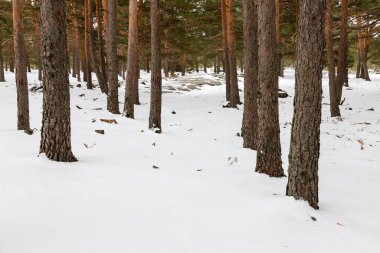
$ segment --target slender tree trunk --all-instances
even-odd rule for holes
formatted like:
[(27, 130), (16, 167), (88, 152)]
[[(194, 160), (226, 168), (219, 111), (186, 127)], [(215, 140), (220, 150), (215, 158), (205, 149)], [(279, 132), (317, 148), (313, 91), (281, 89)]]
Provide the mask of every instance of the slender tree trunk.
[(66, 6), (64, 0), (42, 0), (41, 8), (42, 30), (42, 57), (44, 77), (43, 78), (43, 116), (41, 134), (40, 153), (45, 153), (48, 158), (55, 161), (68, 162), (78, 161), (72, 153), (71, 144), (70, 102), (69, 80), (67, 71), (68, 67), (67, 37), (66, 34)]
[(369, 33), (369, 22), (367, 19), (366, 23), (365, 32), (363, 53), (362, 56), (362, 62), (364, 75), (364, 79), (367, 81), (371, 81), (369, 75), (367, 63), (368, 59), (368, 53), (370, 45), (370, 41), (371, 39)]
[[(356, 77), (357, 79), (360, 78), (361, 64), (361, 54), (360, 49), (359, 42), (358, 43), (358, 47), (356, 61)], [(360, 38), (358, 38), (358, 41), (361, 41), (360, 40)]]
[(313, 208), (318, 209), (318, 165), (320, 146), (320, 134), (322, 90), (323, 50), (324, 46), (323, 35), (323, 30), (325, 18), (325, 0), (301, 0), (301, 6), (297, 42), (296, 77), (296, 88), (294, 104), (294, 113), (292, 126), (291, 141), (289, 157), (289, 174), (286, 195), (306, 200)]
[(0, 42), (0, 82), (5, 82), (5, 75), (4, 70), (3, 57), (2, 53), (1, 40)]
[(326, 3), (326, 27), (325, 32), (326, 44), (328, 64), (329, 87), (330, 99), (330, 111), (331, 117), (335, 117), (340, 116), (340, 112), (338, 100), (336, 98), (338, 94), (337, 93), (338, 88), (336, 84), (335, 69), (335, 64), (333, 44), (332, 30), (331, 9), (331, 0), (327, 0)]
[[(75, 60), (75, 70), (78, 83), (79, 82), (81, 82), (81, 56), (80, 41), (79, 36), (78, 19), (76, 15), (76, 9), (73, 5), (74, 13), (73, 23), (74, 29), (74, 34), (73, 38), (74, 44), (74, 51), (76, 55)], [(75, 4), (75, 1), (72, 3)]]
[(84, 4), (85, 20), (84, 24), (85, 26), (85, 34), (84, 38), (85, 42), (85, 52), (86, 68), (85, 72), (88, 90), (93, 88), (92, 80), (91, 67), (91, 57), (90, 42), (90, 38), (89, 27), (92, 22), (90, 22), (89, 17), (90, 10), (89, 9), (89, 5), (91, 0), (84, 0)]
[(195, 68), (197, 73), (199, 73), (199, 61), (198, 56), (195, 56)]
[(92, 0), (87, 0), (88, 2), (88, 6), (87, 11), (88, 11), (87, 15), (89, 20), (88, 23), (88, 28), (89, 44), (88, 44), (91, 56), (91, 60), (99, 85), (101, 92), (107, 94), (108, 89), (107, 86), (106, 82), (105, 77), (101, 71), (96, 53), (96, 48), (94, 44), (93, 27), (93, 23), (92, 4)]
[(276, 39), (278, 58), (278, 75), (282, 77), (283, 77), (282, 62), (282, 58), (280, 38), (280, 0), (275, 0), (275, 6), (276, 24)]
[(281, 157), (280, 132), (279, 119), (278, 96), (278, 69), (276, 37), (275, 16), (272, 14), (275, 13), (275, 0), (258, 0), (258, 7), (259, 53), (258, 63), (259, 79), (259, 84), (260, 96), (258, 106), (259, 125), (258, 132), (258, 147), (257, 154), (256, 171), (260, 173), (264, 173), (272, 177), (280, 177), (284, 176)]
[(12, 54), (9, 60), (9, 66), (10, 72), (14, 73), (15, 63), (14, 56), (15, 52), (13, 51), (12, 50)]
[(30, 130), (29, 113), (28, 83), (27, 74), (27, 65), (26, 52), (24, 40), (23, 15), (22, 17), (23, 4), (23, 0), (13, 0), (13, 23), (14, 45), (16, 76), (17, 100), (18, 130)]
[[(100, 70), (103, 76), (103, 78), (107, 83), (107, 75), (105, 57), (104, 45), (103, 36), (103, 28), (102, 19), (101, 6), (102, 8), (101, 0), (96, 0), (96, 7), (97, 27), (97, 32), (99, 45), (100, 59)], [(105, 90), (106, 94), (108, 92), (108, 88), (107, 85), (105, 85), (106, 91)]]
[(138, 89), (138, 81), (137, 70), (138, 64), (136, 64), (138, 61), (138, 45), (137, 38), (138, 40), (137, 13), (137, 0), (129, 0), (129, 23), (128, 46), (128, 65), (127, 76), (126, 89), (125, 100), (124, 113), (126, 117), (130, 118), (134, 118), (134, 105), (137, 98), (135, 96), (135, 89)]
[(341, 24), (340, 37), (339, 46), (338, 59), (337, 76), (336, 80), (338, 89), (337, 103), (340, 103), (342, 96), (342, 91), (343, 87), (345, 84), (346, 75), (347, 63), (347, 49), (348, 51), (347, 42), (347, 35), (348, 17), (347, 8), (348, 10), (347, 1), (349, 0), (342, 0), (342, 11)]
[(244, 43), (244, 95), (244, 108), (242, 130), (242, 134), (244, 142), (243, 145), (246, 148), (257, 149), (257, 133), (259, 120), (258, 115), (257, 97), (258, 89), (258, 18), (256, 0), (243, 0), (243, 9)]
[(151, 100), (149, 122), (149, 129), (158, 129), (160, 130), (155, 132), (162, 132), (161, 122), (162, 90), (161, 58), (161, 54), (160, 21), (160, 0), (151, 0), (151, 58), (152, 62), (151, 85)]
[[(222, 35), (223, 45), (224, 51), (223, 49), (224, 57), (224, 67), (223, 69), (225, 74), (226, 90), (226, 100), (230, 102), (230, 89), (231, 91), (230, 84), (230, 70), (228, 46), (227, 38), (228, 34), (227, 28), (226, 9), (226, 0), (221, 0), (221, 6), (222, 26)], [(205, 68), (205, 72), (208, 72), (206, 71), (206, 66)]]
[(238, 83), (237, 75), (236, 52), (236, 43), (234, 23), (233, 10), (233, 0), (226, 0), (226, 14), (227, 34), (227, 38), (229, 58), (230, 81), (230, 108), (237, 108), (237, 106), (240, 102)]
[(108, 23), (107, 27), (108, 29), (106, 33), (107, 35), (107, 44), (106, 42), (107, 49), (108, 81), (108, 86), (107, 107), (108, 111), (114, 114), (120, 114), (119, 107), (118, 90), (117, 55), (117, 0), (108, 0)]

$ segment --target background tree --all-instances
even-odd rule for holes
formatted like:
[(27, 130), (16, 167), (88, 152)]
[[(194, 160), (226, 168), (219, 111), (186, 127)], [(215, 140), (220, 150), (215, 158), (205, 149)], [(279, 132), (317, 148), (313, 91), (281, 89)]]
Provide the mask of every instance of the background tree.
[(134, 104), (138, 103), (138, 74), (137, 70), (138, 66), (138, 34), (137, 11), (138, 9), (137, 0), (130, 0), (129, 3), (130, 4), (129, 9), (129, 22), (128, 45), (128, 62), (127, 79), (126, 86), (125, 101), (124, 114), (129, 118), (134, 118)]
[(242, 131), (243, 140), (244, 140), (243, 146), (246, 148), (256, 149), (258, 140), (257, 141), (258, 120), (259, 122), (257, 100), (258, 90), (258, 27), (257, 6), (255, 0), (243, 0), (244, 46), (244, 107)]
[(259, 126), (258, 131), (258, 143), (257, 156), (256, 171), (260, 173), (264, 173), (272, 177), (280, 177), (284, 176), (281, 157), (280, 131), (279, 120), (278, 97), (278, 69), (275, 18), (275, 0), (258, 0), (258, 27), (259, 33), (258, 66), (259, 85), (260, 95), (258, 105)]
[(17, 98), (17, 111), (18, 121), (17, 126), (18, 130), (30, 131), (29, 114), (29, 106), (28, 89), (27, 68), (27, 64), (25, 44), (24, 39), (23, 10), (23, 0), (13, 0), (13, 23), (14, 45), (16, 76)]
[(108, 80), (108, 89), (107, 104), (107, 108), (111, 113), (118, 114), (120, 113), (119, 109), (118, 88), (118, 82), (117, 59), (117, 7), (116, 0), (108, 0), (108, 23), (107, 27), (108, 29), (106, 33), (107, 37), (107, 54), (108, 76), (107, 74)]
[(151, 82), (151, 100), (149, 122), (149, 129), (158, 129), (157, 133), (162, 131), (161, 123), (162, 91), (161, 54), (160, 26), (160, 0), (151, 0), (151, 42), (151, 59), (152, 63)]

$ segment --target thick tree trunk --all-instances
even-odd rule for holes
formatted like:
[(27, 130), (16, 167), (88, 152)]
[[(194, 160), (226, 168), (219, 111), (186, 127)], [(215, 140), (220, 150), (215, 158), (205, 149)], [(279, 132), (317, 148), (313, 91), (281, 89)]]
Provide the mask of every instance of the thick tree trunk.
[(71, 150), (71, 134), (70, 111), (70, 99), (69, 80), (67, 71), (68, 67), (67, 37), (66, 34), (66, 8), (64, 0), (42, 0), (41, 8), (42, 30), (42, 57), (44, 77), (43, 78), (43, 116), (41, 134), (40, 153), (45, 153), (48, 158), (55, 161), (68, 162), (72, 162), (77, 161)]
[(228, 50), (229, 58), (228, 56), (229, 61), (230, 81), (230, 108), (237, 108), (237, 106), (240, 102), (238, 83), (237, 74), (236, 51), (236, 43), (234, 23), (233, 10), (233, 0), (226, 0), (226, 14), (227, 36)]
[(158, 129), (160, 130), (155, 132), (162, 132), (161, 121), (162, 92), (161, 59), (161, 47), (160, 28), (160, 0), (151, 0), (151, 59), (152, 63), (151, 84), (151, 100), (149, 122), (149, 129)]
[(331, 117), (335, 117), (340, 116), (340, 112), (338, 100), (336, 98), (338, 94), (338, 92), (337, 94), (338, 88), (336, 83), (335, 70), (335, 62), (333, 44), (332, 28), (331, 11), (331, 0), (327, 0), (326, 5), (326, 27), (325, 32), (326, 44), (328, 64), (329, 87), (330, 99), (330, 111)]
[(23, 4), (23, 0), (13, 0), (13, 23), (14, 45), (14, 55), (16, 71), (16, 78), (17, 100), (18, 130), (30, 130), (29, 113), (28, 83), (27, 74), (27, 65), (26, 52), (24, 40), (23, 15), (22, 17)]
[(342, 12), (341, 23), (340, 38), (339, 45), (338, 60), (337, 75), (336, 82), (338, 89), (337, 99), (337, 103), (340, 103), (342, 96), (342, 90), (346, 80), (347, 58), (347, 53), (348, 49), (347, 42), (348, 31), (347, 33), (348, 19), (348, 5), (347, 0), (342, 0)]
[(93, 88), (92, 80), (91, 59), (90, 40), (89, 27), (91, 22), (90, 21), (89, 14), (90, 10), (89, 9), (89, 5), (91, 0), (84, 0), (84, 12), (85, 19), (84, 23), (85, 27), (85, 34), (84, 38), (85, 42), (85, 51), (86, 67), (85, 72), (88, 90)]
[[(226, 90), (226, 100), (230, 102), (230, 89), (231, 91), (230, 84), (230, 70), (228, 46), (227, 36), (228, 36), (226, 13), (226, 0), (221, 0), (221, 7), (222, 27), (222, 32), (223, 48), (224, 48), (223, 52), (224, 62), (224, 66), (223, 70), (225, 74)], [(207, 72), (206, 66), (205, 68), (204, 66), (205, 71), (203, 72)]]
[(301, 6), (297, 42), (296, 77), (296, 87), (294, 105), (294, 113), (292, 126), (290, 152), (289, 153), (289, 172), (286, 194), (292, 196), (306, 200), (313, 208), (318, 209), (318, 165), (320, 146), (320, 129), (321, 119), (322, 85), (323, 55), (324, 42), (323, 39), (323, 31), (325, 16), (325, 0), (301, 0)]
[(138, 80), (137, 71), (138, 63), (137, 65), (138, 59), (138, 44), (137, 40), (138, 38), (137, 9), (138, 5), (137, 4), (137, 0), (129, 0), (129, 22), (128, 45), (128, 63), (127, 76), (125, 98), (124, 115), (129, 118), (134, 118), (134, 105), (136, 100), (135, 95), (135, 89), (138, 89)]
[(107, 74), (108, 81), (108, 89), (107, 104), (107, 108), (111, 113), (118, 114), (120, 113), (119, 109), (118, 88), (118, 74), (117, 67), (118, 69), (117, 58), (117, 0), (108, 0), (108, 23), (107, 27), (108, 29), (106, 33), (107, 35), (107, 44), (106, 42), (107, 49), (108, 76)]
[(272, 177), (280, 177), (284, 176), (281, 157), (280, 132), (279, 119), (278, 96), (278, 69), (276, 37), (275, 17), (273, 14), (275, 11), (275, 0), (258, 0), (258, 7), (259, 53), (258, 63), (259, 79), (259, 86), (260, 94), (258, 106), (259, 123), (256, 171), (260, 173), (264, 173)]
[(244, 142), (242, 147), (256, 149), (257, 147), (257, 133), (259, 120), (258, 115), (257, 97), (258, 89), (258, 17), (256, 1), (254, 0), (243, 0), (243, 10), (244, 44), (244, 96), (244, 108), (242, 130), (242, 134)]

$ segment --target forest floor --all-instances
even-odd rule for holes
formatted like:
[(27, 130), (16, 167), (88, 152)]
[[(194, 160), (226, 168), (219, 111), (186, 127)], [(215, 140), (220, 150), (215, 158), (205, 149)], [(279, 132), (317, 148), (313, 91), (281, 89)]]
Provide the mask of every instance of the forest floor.
[[(140, 105), (135, 108), (135, 121), (106, 111), (106, 98), (98, 89), (87, 90), (84, 83), (79, 88), (75, 80), (71, 78), (72, 138), (73, 151), (80, 162), (69, 164), (52, 162), (42, 155), (38, 155), (40, 138), (42, 95), (41, 90), (30, 93), (31, 127), (36, 129), (32, 136), (16, 130), (16, 92), (13, 74), (6, 72), (6, 83), (0, 83), (0, 253), (123, 253), (127, 252), (172, 253), (235, 253), (322, 252), (341, 253), (374, 252), (380, 248), (380, 75), (371, 75), (372, 83), (350, 77), (350, 88), (344, 88), (345, 103), (341, 108), (343, 121), (329, 117), (327, 76), (324, 76), (323, 122), (321, 127), (320, 190), (320, 210), (314, 210), (305, 203), (285, 196), (286, 178), (271, 178), (254, 172), (256, 152), (242, 148), (242, 138), (236, 135), (240, 132), (243, 110), (225, 108), (223, 76), (201, 73), (164, 81), (163, 110), (162, 116), (163, 134), (156, 134), (147, 129), (149, 110), (149, 74), (143, 72), (140, 81)], [(280, 114), (283, 167), (287, 171), (294, 90), (294, 71), (287, 69), (285, 78), (280, 78), (280, 87), (291, 96), (280, 100)], [(38, 85), (37, 72), (29, 74), (30, 88)], [(115, 119), (118, 124), (109, 124), (99, 119)], [(124, 100), (124, 84), (120, 90), (120, 102)], [(105, 130), (104, 136), (94, 130)]]

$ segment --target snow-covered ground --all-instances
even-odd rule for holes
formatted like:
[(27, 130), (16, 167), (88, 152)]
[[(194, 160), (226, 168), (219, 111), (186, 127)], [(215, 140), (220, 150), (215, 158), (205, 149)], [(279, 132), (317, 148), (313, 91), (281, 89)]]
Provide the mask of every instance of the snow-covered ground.
[[(341, 107), (343, 121), (330, 118), (328, 105), (323, 105), (323, 119), (321, 135), (320, 184), (320, 210), (315, 211), (304, 202), (285, 196), (286, 178), (275, 179), (254, 172), (255, 152), (242, 148), (242, 139), (236, 135), (240, 130), (243, 110), (221, 108), (225, 103), (222, 76), (201, 73), (164, 81), (165, 92), (163, 98), (163, 134), (155, 134), (147, 129), (149, 104), (149, 74), (142, 72), (140, 83), (141, 105), (136, 107), (136, 119), (132, 120), (108, 113), (106, 109), (106, 98), (97, 90), (86, 90), (84, 83), (78, 88), (75, 80), (71, 78), (72, 135), (73, 151), (80, 162), (69, 164), (52, 162), (38, 155), (40, 135), (42, 93), (30, 92), (31, 127), (36, 129), (32, 136), (16, 130), (16, 93), (13, 73), (6, 73), (7, 83), (0, 83), (0, 253), (126, 253), (191, 253), (230, 253), (326, 252), (337, 253), (378, 252), (380, 245), (380, 75), (372, 75), (372, 83), (350, 78), (350, 88), (344, 90), (345, 104)], [(292, 96), (280, 100), (280, 114), (283, 162), (286, 171), (290, 136), (294, 83), (293, 70), (286, 70), (286, 77), (280, 79), (280, 87)], [(28, 74), (30, 86), (38, 85), (37, 73)], [(324, 103), (328, 103), (327, 80), (324, 76)], [(119, 123), (110, 125), (99, 119), (114, 119)], [(124, 86), (120, 91), (120, 101), (124, 101)], [(94, 130), (105, 130), (105, 135), (96, 134)], [(200, 87), (195, 84), (209, 83)]]

